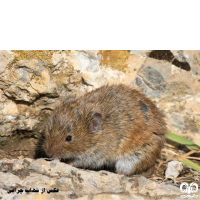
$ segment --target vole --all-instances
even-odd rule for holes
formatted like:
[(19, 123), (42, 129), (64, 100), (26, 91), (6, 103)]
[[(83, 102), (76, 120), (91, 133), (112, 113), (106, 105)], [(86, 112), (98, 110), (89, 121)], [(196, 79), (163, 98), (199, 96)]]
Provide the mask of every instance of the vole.
[(94, 169), (100, 169), (104, 166), (113, 167), (117, 173), (127, 175), (137, 174), (142, 172), (146, 172), (154, 166), (155, 162), (159, 155), (165, 139), (166, 125), (164, 116), (150, 99), (140, 92), (120, 83), (119, 85), (103, 86), (78, 98), (71, 97), (66, 99), (52, 114), (47, 121), (44, 133), (45, 139), (43, 147), (48, 157), (63, 159), (69, 159), (71, 164), (76, 167)]

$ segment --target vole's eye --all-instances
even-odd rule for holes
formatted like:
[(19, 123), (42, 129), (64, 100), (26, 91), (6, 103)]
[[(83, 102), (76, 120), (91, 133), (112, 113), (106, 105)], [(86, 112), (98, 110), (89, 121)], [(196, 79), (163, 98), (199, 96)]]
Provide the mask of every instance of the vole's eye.
[(69, 142), (71, 141), (72, 137), (73, 136), (69, 135), (66, 137), (66, 141)]

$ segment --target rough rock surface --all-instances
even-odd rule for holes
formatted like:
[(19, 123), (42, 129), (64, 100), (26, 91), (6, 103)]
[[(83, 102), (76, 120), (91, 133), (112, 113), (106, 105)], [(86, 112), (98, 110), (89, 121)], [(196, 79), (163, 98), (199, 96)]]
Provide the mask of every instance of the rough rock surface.
[[(178, 187), (164, 183), (157, 183), (142, 176), (127, 177), (106, 171), (95, 171), (78, 169), (59, 161), (60, 160), (47, 161), (43, 159), (33, 160), (29, 158), (14, 160), (4, 160), (0, 162), (0, 192), (3, 196), (3, 199), (21, 199), (25, 198), (32, 199), (75, 199), (73, 198), (83, 199), (150, 199), (160, 198), (158, 199), (176, 198), (180, 197), (181, 193), (179, 187)], [(28, 193), (24, 191), (31, 188), (40, 190), (36, 193)], [(46, 193), (53, 188), (59, 189), (59, 192)], [(21, 188), (23, 192), (16, 194)], [(42, 194), (43, 187), (46, 191)], [(11, 189), (15, 189), (14, 191), (9, 193)]]
[[(164, 193), (163, 187), (169, 188), (173, 187), (174, 195), (169, 198), (178, 198), (177, 188), (170, 185), (165, 185), (165, 183), (151, 182), (151, 180), (140, 177), (129, 178), (106, 172), (108, 175), (101, 175), (102, 172), (92, 172), (73, 169), (77, 173), (84, 179), (84, 185), (78, 181), (81, 180), (78, 175), (69, 173), (70, 166), (55, 161), (49, 162), (42, 160), (36, 160), (22, 159), (25, 157), (34, 158), (35, 152), (35, 147), (42, 133), (45, 122), (52, 111), (65, 97), (72, 95), (78, 96), (95, 89), (106, 84), (112, 84), (123, 83), (128, 85), (143, 92), (153, 100), (166, 116), (166, 122), (170, 131), (193, 140), (196, 144), (200, 145), (200, 129), (196, 126), (196, 122), (200, 124), (200, 51), (151, 51), (153, 50), (139, 51), (132, 50), (130, 51), (117, 51), (114, 53), (110, 51), (8, 51), (0, 51), (0, 159), (10, 159), (14, 158), (20, 160), (7, 160), (6, 163), (10, 162), (13, 169), (11, 171), (1, 168), (0, 183), (0, 196), (7, 196), (6, 192), (12, 185), (17, 187), (20, 182), (20, 187), (31, 186), (40, 187), (54, 186), (59, 187), (60, 191), (58, 195), (71, 195), (71, 198), (82, 198), (81, 195), (88, 195), (87, 198), (99, 199), (103, 198), (114, 199), (121, 199), (134, 198), (143, 199), (149, 197), (168, 198), (169, 192)], [(52, 165), (51, 175), (48, 174), (48, 167), (44, 167), (42, 163), (46, 166)], [(15, 174), (15, 169), (23, 175)], [(34, 181), (38, 175), (38, 185)], [(55, 167), (61, 165), (63, 166), (59, 169)], [(107, 176), (113, 180), (110, 183)], [(43, 195), (42, 199), (49, 198)], [(63, 171), (61, 168), (68, 169)], [(62, 172), (64, 176), (60, 176)], [(69, 194), (65, 192), (69, 190)]]

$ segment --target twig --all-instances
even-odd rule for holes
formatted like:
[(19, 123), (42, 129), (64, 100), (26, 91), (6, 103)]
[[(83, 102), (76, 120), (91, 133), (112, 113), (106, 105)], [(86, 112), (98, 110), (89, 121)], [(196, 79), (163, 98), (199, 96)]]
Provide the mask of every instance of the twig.
[(162, 159), (159, 163), (158, 167), (156, 168), (158, 169), (162, 166), (163, 162), (163, 161)]
[(182, 157), (187, 157), (192, 154), (200, 152), (197, 150), (191, 150), (191, 151), (183, 155)]
[(185, 157), (188, 159), (200, 160), (200, 158), (194, 157)]

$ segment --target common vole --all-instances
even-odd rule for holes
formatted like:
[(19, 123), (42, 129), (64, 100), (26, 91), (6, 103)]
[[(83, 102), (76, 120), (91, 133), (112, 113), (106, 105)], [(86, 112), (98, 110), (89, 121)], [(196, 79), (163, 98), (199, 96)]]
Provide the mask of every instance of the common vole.
[(49, 157), (62, 159), (69, 159), (72, 165), (76, 167), (95, 169), (105, 166), (114, 167), (117, 173), (129, 175), (147, 171), (154, 166), (155, 162), (159, 155), (165, 139), (164, 134), (166, 131), (166, 126), (163, 115), (150, 99), (143, 94), (125, 85), (119, 84), (120, 85), (104, 86), (86, 94), (77, 99), (71, 97), (67, 99), (55, 110), (47, 121), (45, 132), (45, 139), (43, 147), (46, 153)]

